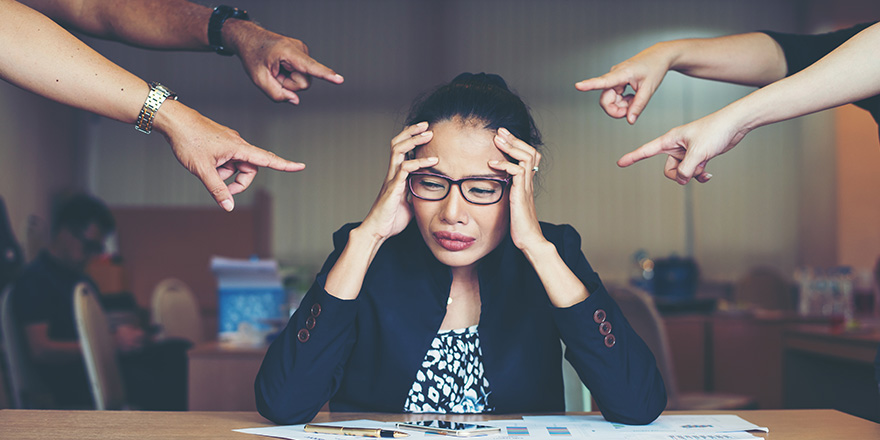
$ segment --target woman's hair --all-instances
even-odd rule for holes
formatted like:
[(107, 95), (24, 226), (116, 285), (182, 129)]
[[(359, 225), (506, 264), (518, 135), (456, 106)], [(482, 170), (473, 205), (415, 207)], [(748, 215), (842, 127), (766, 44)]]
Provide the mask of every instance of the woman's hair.
[(541, 136), (527, 107), (519, 97), (509, 89), (505, 81), (499, 75), (482, 73), (461, 73), (448, 84), (442, 85), (429, 94), (416, 100), (406, 120), (407, 126), (426, 121), (430, 124), (453, 119), (458, 117), (463, 121), (477, 120), (484, 123), (485, 128), (493, 130), (503, 127), (509, 130), (513, 135), (536, 148), (541, 147)]

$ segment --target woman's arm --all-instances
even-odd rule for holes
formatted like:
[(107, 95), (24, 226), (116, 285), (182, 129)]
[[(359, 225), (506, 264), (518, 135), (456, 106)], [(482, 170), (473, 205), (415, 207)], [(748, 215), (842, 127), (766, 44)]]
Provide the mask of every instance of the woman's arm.
[(649, 157), (661, 154), (668, 154), (665, 172), (666, 177), (685, 185), (691, 178), (702, 174), (708, 161), (734, 147), (751, 131), (759, 127), (864, 99), (880, 94), (880, 59), (875, 55), (880, 44), (880, 22), (867, 28), (850, 39), (809, 67), (793, 75), (762, 88), (705, 117), (686, 125), (675, 128), (621, 158), (618, 164), (624, 167)]
[(666, 406), (666, 395), (663, 381), (650, 350), (629, 325), (582, 254), (580, 237), (570, 226), (543, 228), (538, 221), (534, 204), (533, 187), (534, 174), (542, 156), (532, 147), (501, 128), (495, 138), (495, 146), (518, 162), (514, 163), (506, 161), (489, 162), (491, 167), (508, 173), (512, 178), (510, 193), (510, 232), (512, 241), (523, 253), (538, 275), (554, 308), (553, 314), (561, 336), (567, 347), (566, 356), (595, 397), (604, 416), (610, 421), (637, 424), (651, 423)]
[(565, 356), (577, 372), (579, 377), (590, 391), (604, 417), (609, 421), (630, 424), (647, 424), (656, 419), (665, 408), (667, 403), (666, 388), (654, 357), (647, 345), (632, 328), (617, 305), (608, 293), (582, 253), (580, 237), (571, 226), (547, 226), (546, 234), (555, 245), (566, 264), (592, 293), (586, 300), (567, 308), (557, 308), (553, 310), (554, 321), (566, 346)]
[(497, 148), (517, 161), (517, 163), (506, 161), (494, 161), (489, 163), (490, 167), (507, 173), (513, 179), (509, 191), (510, 217), (510, 234), (514, 243), (526, 257), (540, 278), (551, 302), (556, 307), (569, 307), (586, 299), (590, 293), (585, 286), (565, 264), (554, 245), (546, 239), (541, 230), (536, 211), (534, 200), (534, 177), (542, 156), (535, 148), (512, 135), (506, 128), (498, 128), (494, 141)]
[(339, 299), (355, 299), (360, 291), (366, 273), (374, 257), (385, 240), (401, 232), (412, 219), (411, 207), (406, 199), (407, 192), (406, 181), (410, 172), (436, 164), (437, 158), (430, 157), (406, 160), (406, 154), (418, 146), (429, 142), (432, 138), (432, 132), (427, 130), (428, 124), (424, 122), (406, 128), (392, 140), (390, 164), (385, 180), (378, 196), (366, 218), (359, 227), (351, 230), (348, 242), (327, 277), (326, 290)]
[(308, 422), (337, 391), (343, 378), (344, 364), (355, 341), (354, 326), (357, 299), (367, 272), (376, 254), (387, 239), (401, 232), (411, 220), (412, 216), (406, 197), (406, 178), (411, 171), (436, 164), (436, 158), (419, 158), (406, 160), (406, 154), (417, 146), (429, 142), (432, 136), (427, 123), (421, 123), (406, 128), (392, 140), (390, 164), (385, 180), (376, 201), (362, 224), (343, 228), (334, 235), (334, 252), (330, 255), (312, 287), (282, 333), (270, 346), (255, 382), (255, 391), (258, 410), (265, 417), (277, 423), (291, 424)]
[[(356, 338), (354, 323), (357, 309), (356, 301), (341, 300), (329, 294), (322, 286), (327, 272), (323, 270), (284, 329), (270, 346), (254, 382), (257, 410), (266, 418), (278, 424), (296, 424), (308, 422), (337, 392), (343, 379), (345, 362), (349, 357)], [(340, 254), (337, 249), (328, 259), (325, 268)], [(348, 236), (347, 232), (339, 231), (335, 238)]]
[[(747, 85), (762, 86), (784, 77), (786, 73), (786, 60), (779, 45), (769, 36), (763, 33), (748, 33), (714, 38), (673, 40), (656, 44), (614, 67), (604, 75), (579, 82), (575, 85), (579, 91), (602, 90), (600, 105), (613, 118), (626, 117), (629, 123), (633, 125), (668, 72), (672, 70), (694, 77)], [(626, 94), (626, 86), (631, 86), (636, 95)]]
[[(15, 1), (0, 0), (0, 5), (7, 17), (7, 24), (0, 28), (0, 41), (4, 42), (5, 49), (0, 57), (0, 78), (27, 90), (50, 99), (123, 122), (135, 123), (150, 87), (142, 80), (106, 59), (45, 16)], [(155, 117), (154, 128), (165, 136), (181, 164), (202, 181), (217, 203), (229, 212), (235, 207), (232, 196), (248, 188), (260, 166), (283, 171), (297, 171), (304, 168), (303, 164), (292, 162), (247, 143), (235, 131), (214, 122), (178, 101), (166, 100)], [(223, 181), (237, 173), (235, 181), (228, 185)]]

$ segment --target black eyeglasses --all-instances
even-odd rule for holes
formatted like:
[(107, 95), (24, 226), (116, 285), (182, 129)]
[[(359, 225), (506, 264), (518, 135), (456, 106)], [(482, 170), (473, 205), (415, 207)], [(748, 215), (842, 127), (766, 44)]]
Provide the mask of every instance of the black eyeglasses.
[(408, 186), (411, 193), (417, 198), (430, 201), (437, 201), (442, 200), (448, 196), (452, 185), (458, 185), (463, 198), (470, 203), (480, 205), (490, 205), (499, 202), (503, 196), (504, 190), (510, 183), (510, 178), (473, 177), (455, 180), (445, 176), (431, 173), (411, 173), (408, 178)]

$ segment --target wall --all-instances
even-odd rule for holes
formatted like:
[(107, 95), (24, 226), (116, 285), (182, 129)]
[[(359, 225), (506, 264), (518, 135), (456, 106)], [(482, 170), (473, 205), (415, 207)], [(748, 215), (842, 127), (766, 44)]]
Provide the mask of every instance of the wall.
[[(344, 86), (316, 82), (297, 106), (271, 103), (249, 82), (236, 59), (210, 54), (158, 53), (87, 39), (102, 53), (147, 80), (159, 80), (179, 93), (182, 101), (219, 122), (235, 128), (250, 142), (308, 165), (306, 171), (290, 174), (262, 170), (250, 191), (237, 196), (237, 204), (250, 203), (257, 186), (271, 192), (273, 200), (273, 254), (286, 263), (316, 268), (330, 251), (330, 234), (345, 222), (362, 220), (374, 199), (387, 166), (388, 142), (398, 131), (412, 98), (463, 71), (500, 72), (530, 105), (547, 143), (541, 174), (542, 189), (537, 202), (540, 216), (547, 221), (573, 224), (582, 234), (585, 254), (603, 278), (620, 280), (630, 275), (632, 253), (641, 248), (656, 256), (693, 251), (706, 278), (733, 280), (756, 263), (774, 266), (789, 274), (798, 264), (826, 264), (837, 251), (836, 219), (826, 208), (836, 203), (835, 170), (815, 165), (833, 162), (834, 119), (828, 112), (763, 128), (750, 134), (735, 150), (709, 164), (715, 177), (709, 184), (681, 187), (662, 176), (663, 159), (652, 159), (621, 171), (614, 163), (623, 154), (677, 126), (715, 110), (750, 92), (751, 88), (694, 80), (671, 72), (635, 127), (607, 117), (597, 105), (598, 94), (575, 92), (573, 82), (606, 72), (609, 67), (661, 39), (719, 35), (762, 29), (801, 32), (821, 27), (822, 18), (833, 17), (822, 2), (779, 0), (728, 2), (678, 1), (478, 1), (408, 2), (400, 0), (299, 2), (241, 0), (236, 3), (267, 27), (305, 40), (313, 56), (347, 77)], [(142, 136), (127, 125), (96, 118), (82, 132), (64, 131), (79, 142), (87, 171), (81, 183), (115, 206), (210, 206), (213, 202), (200, 184), (178, 165), (161, 136)], [(18, 171), (47, 189), (25, 191), (11, 208), (19, 225), (52, 187), (78, 184), (77, 176), (42, 168), (33, 159)], [(13, 129), (20, 136), (51, 136), (33, 127)], [(10, 169), (5, 138), (2, 169)], [(43, 144), (39, 157), (57, 151)], [(32, 98), (17, 96), (9, 108)], [(71, 146), (60, 153), (69, 159), (75, 150)], [(2, 194), (11, 193), (12, 186), (3, 186)]]
[(29, 235), (34, 238), (29, 242), (45, 242), (46, 221), (49, 217), (49, 199), (58, 192), (71, 190), (79, 187), (83, 170), (78, 148), (79, 131), (77, 127), (83, 116), (77, 111), (33, 95), (4, 82), (0, 82), (0, 195), (5, 201), (14, 233), (25, 250), (27, 259), (32, 258), (39, 243), (27, 247)]
[(880, 171), (880, 149), (877, 144), (877, 127), (868, 113), (854, 106), (847, 106), (835, 110), (837, 157), (836, 163), (838, 177), (836, 214), (837, 218), (838, 255), (840, 264), (849, 265), (862, 270), (870, 270), (880, 259)]

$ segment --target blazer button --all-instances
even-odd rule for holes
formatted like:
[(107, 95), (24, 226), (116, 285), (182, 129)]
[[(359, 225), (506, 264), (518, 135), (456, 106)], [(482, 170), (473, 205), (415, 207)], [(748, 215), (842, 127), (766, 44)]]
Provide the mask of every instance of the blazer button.
[(314, 316), (308, 316), (305, 322), (305, 325), (308, 330), (310, 330), (314, 328), (316, 323), (316, 320)]
[(606, 321), (599, 324), (599, 332), (604, 336), (606, 336), (610, 334), (612, 329), (611, 323)]
[(596, 323), (600, 323), (605, 322), (606, 318), (606, 312), (602, 309), (597, 309), (594, 313), (593, 318)]
[(316, 303), (314, 304), (313, 304), (310, 310), (312, 316), (317, 317), (321, 314), (322, 309), (320, 304)]
[[(308, 330), (303, 328), (302, 330), (301, 328), (297, 334), (297, 338), (300, 342), (304, 342), (303, 343), (308, 341), (310, 337), (310, 334)], [(607, 344), (607, 339), (606, 341), (606, 346)]]
[(607, 334), (604, 339), (604, 343), (606, 347), (610, 348), (614, 346), (616, 342), (616, 339), (613, 334)]

